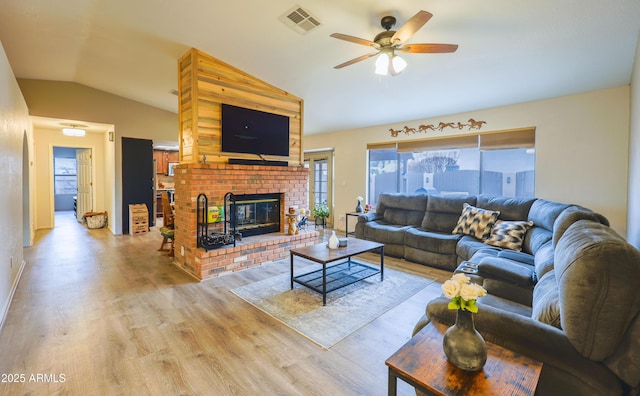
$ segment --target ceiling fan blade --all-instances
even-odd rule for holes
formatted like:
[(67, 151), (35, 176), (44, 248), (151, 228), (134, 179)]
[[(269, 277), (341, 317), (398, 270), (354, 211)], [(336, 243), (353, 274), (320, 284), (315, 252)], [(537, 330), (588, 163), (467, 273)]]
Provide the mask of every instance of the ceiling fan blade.
[(433, 16), (431, 13), (424, 11), (420, 11), (416, 14), (397, 30), (395, 34), (392, 36), (391, 41), (394, 45), (398, 45), (404, 42), (414, 34)]
[(458, 45), (456, 44), (407, 44), (397, 49), (403, 52), (412, 53), (449, 53), (457, 51)]
[(369, 58), (370, 57), (377, 55), (379, 53), (376, 53), (378, 52), (370, 54), (366, 54), (348, 61), (334, 67), (335, 69), (339, 69), (350, 65), (361, 61)]
[(334, 33), (330, 35), (331, 37), (343, 40), (362, 45), (366, 46), (370, 46), (375, 48), (378, 49), (380, 48), (379, 44), (376, 43), (372, 41), (352, 36), (338, 33)]

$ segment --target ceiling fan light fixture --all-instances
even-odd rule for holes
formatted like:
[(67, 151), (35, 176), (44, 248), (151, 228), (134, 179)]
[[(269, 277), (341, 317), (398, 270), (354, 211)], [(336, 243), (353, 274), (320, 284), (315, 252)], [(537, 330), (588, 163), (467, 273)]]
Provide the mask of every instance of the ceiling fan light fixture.
[(404, 59), (397, 55), (393, 55), (391, 62), (391, 66), (393, 70), (392, 74), (398, 74), (402, 72), (406, 67), (407, 63)]
[(380, 75), (387, 75), (390, 61), (389, 56), (386, 52), (381, 52), (378, 56), (375, 63), (375, 74)]
[(396, 30), (390, 30), (397, 23), (394, 16), (386, 16), (381, 19), (381, 25), (386, 30), (376, 35), (373, 41), (335, 32), (329, 36), (342, 40), (373, 48), (379, 51), (379, 53), (365, 54), (333, 67), (339, 69), (376, 56), (375, 67), (375, 74), (382, 75), (390, 74), (394, 76), (399, 74), (406, 68), (407, 64), (405, 60), (395, 54), (396, 50), (406, 53), (451, 53), (457, 50), (458, 44), (435, 44), (431, 43), (405, 44), (407, 40), (415, 34), (434, 15), (422, 9)]

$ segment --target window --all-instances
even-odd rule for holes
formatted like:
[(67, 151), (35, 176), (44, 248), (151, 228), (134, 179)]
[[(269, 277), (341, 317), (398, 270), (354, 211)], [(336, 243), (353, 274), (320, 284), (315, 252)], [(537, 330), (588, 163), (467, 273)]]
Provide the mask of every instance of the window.
[(520, 149), (511, 149), (485, 150), (481, 151), (482, 164), (481, 183), (481, 192), (488, 195), (510, 197), (534, 198), (535, 194), (534, 190), (535, 178), (535, 149)]
[(77, 178), (76, 159), (74, 158), (54, 157), (54, 187), (56, 195), (69, 194), (77, 194)]
[(369, 150), (369, 160), (368, 164), (369, 174), (369, 190), (368, 195), (370, 199), (369, 203), (374, 204), (377, 202), (377, 197), (383, 192), (387, 192), (400, 191), (398, 165), (400, 162), (396, 148), (386, 148)]
[(399, 142), (395, 144), (375, 144), (369, 145), (368, 171), (369, 175), (369, 202), (375, 205), (381, 192), (394, 192), (411, 193), (422, 192), (431, 194), (470, 195), (482, 194), (509, 197), (533, 197), (535, 177), (535, 152), (533, 148), (535, 128), (516, 130)]

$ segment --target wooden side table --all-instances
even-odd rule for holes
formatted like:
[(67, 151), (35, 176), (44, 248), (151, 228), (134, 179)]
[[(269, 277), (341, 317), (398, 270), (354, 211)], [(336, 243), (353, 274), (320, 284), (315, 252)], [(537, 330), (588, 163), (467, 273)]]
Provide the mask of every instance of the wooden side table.
[(389, 371), (388, 395), (395, 395), (398, 378), (431, 395), (533, 395), (535, 391), (542, 367), (542, 363), (494, 344), (487, 342), (488, 350), (487, 362), (481, 371), (471, 372), (460, 369), (449, 363), (443, 351), (442, 341), (444, 333), (448, 327), (439, 323), (430, 323), (385, 361)]

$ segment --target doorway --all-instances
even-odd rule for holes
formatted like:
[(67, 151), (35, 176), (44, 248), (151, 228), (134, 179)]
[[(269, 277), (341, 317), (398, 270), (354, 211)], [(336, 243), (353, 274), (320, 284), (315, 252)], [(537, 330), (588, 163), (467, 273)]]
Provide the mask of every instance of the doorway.
[(304, 166), (309, 169), (309, 182), (308, 191), (309, 193), (308, 200), (310, 208), (323, 204), (328, 206), (330, 215), (326, 220), (328, 228), (333, 226), (333, 191), (333, 150), (329, 151), (307, 152), (304, 156)]
[(92, 149), (88, 148), (60, 147), (56, 145), (53, 149), (54, 212), (67, 211), (72, 211), (78, 220), (82, 221), (82, 215), (93, 210), (92, 177)]

